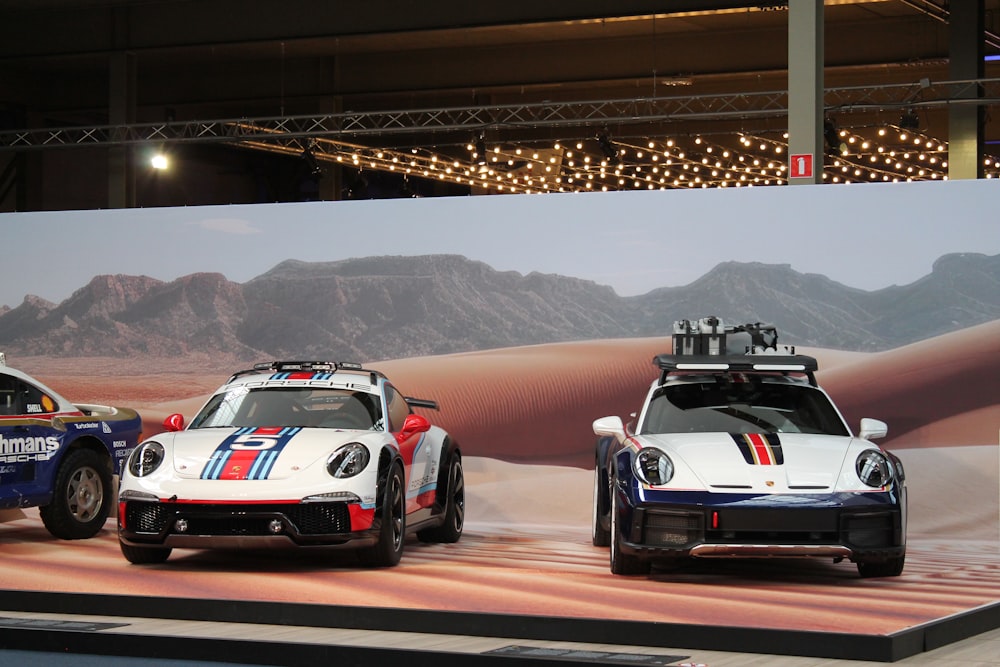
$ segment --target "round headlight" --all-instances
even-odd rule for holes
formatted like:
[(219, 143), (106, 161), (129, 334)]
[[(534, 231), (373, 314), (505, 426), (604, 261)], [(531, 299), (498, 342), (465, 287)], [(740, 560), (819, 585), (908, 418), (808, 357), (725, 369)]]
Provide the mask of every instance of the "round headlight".
[(856, 471), (861, 481), (868, 486), (876, 488), (883, 487), (892, 480), (892, 467), (886, 457), (878, 450), (865, 450), (858, 457), (856, 461)]
[(128, 466), (129, 472), (136, 477), (143, 477), (152, 473), (160, 466), (164, 459), (164, 449), (162, 445), (155, 441), (145, 441), (134, 449), (129, 459)]
[(365, 446), (359, 443), (349, 443), (336, 450), (330, 457), (327, 463), (328, 472), (335, 478), (347, 478), (357, 475), (365, 469), (370, 459), (369, 451)]
[(671, 460), (667, 454), (657, 448), (644, 448), (636, 454), (634, 466), (638, 476), (649, 485), (656, 486), (668, 483), (674, 474), (674, 467)]

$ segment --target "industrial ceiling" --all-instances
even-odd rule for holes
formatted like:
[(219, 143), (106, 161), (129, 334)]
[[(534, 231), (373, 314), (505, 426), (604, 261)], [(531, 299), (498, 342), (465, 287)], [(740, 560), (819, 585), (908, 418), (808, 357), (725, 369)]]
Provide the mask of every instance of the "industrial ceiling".
[[(784, 2), (520, 0), (491, 4), (450, 0), (377, 2), (229, 0), (0, 0), (0, 211), (107, 207), (109, 178), (121, 167), (130, 175), (128, 205), (155, 206), (395, 196), (787, 184), (788, 7)], [(983, 70), (972, 82), (952, 83), (950, 13), (946, 0), (827, 0), (823, 16), (825, 106), (830, 148), (824, 175), (828, 183), (947, 178), (948, 114), (961, 85), (976, 87), (982, 109), (984, 154), (999, 153), (1000, 127), (992, 117), (1000, 102), (999, 70), (987, 57), (1000, 54), (1000, 0), (978, 0), (983, 22)], [(143, 156), (151, 149), (166, 150), (175, 166), (170, 176), (148, 173)], [(993, 176), (1000, 167), (989, 162), (983, 174)]]

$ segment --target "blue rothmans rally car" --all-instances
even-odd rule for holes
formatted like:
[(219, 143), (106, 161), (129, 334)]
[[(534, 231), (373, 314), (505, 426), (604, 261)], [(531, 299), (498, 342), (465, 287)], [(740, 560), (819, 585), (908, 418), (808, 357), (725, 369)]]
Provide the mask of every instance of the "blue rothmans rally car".
[(597, 440), (592, 537), (595, 546), (610, 546), (610, 568), (614, 574), (645, 574), (654, 566), (669, 568), (692, 558), (821, 557), (855, 562), (862, 577), (899, 576), (905, 560), (906, 496), (904, 470), (899, 458), (870, 442), (887, 434), (886, 423), (870, 418), (860, 419), (860, 433), (854, 436), (837, 408), (815, 380), (816, 359), (786, 348), (779, 352), (775, 327), (758, 323), (727, 327), (718, 317), (674, 323), (673, 352), (653, 358), (660, 375), (651, 385), (634, 426), (613, 415), (592, 423)]
[(67, 540), (93, 537), (102, 529), (114, 503), (112, 488), (113, 476), (119, 473), (122, 462), (141, 439), (141, 420), (136, 411), (128, 408), (72, 403), (25, 373), (6, 366), (5, 356), (0, 352), (0, 509), (38, 507), (42, 521), (53, 536)]

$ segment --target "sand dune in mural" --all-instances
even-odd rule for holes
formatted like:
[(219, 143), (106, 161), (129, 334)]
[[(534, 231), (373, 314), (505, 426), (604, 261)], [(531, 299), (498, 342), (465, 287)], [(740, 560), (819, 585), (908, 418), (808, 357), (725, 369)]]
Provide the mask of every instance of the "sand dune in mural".
[[(595, 418), (611, 414), (626, 416), (639, 408), (646, 389), (657, 373), (650, 360), (669, 346), (667, 338), (646, 338), (563, 343), (370, 363), (388, 374), (406, 394), (436, 399), (442, 410), (427, 415), (458, 439), (466, 454), (516, 462), (591, 467), (594, 439), (590, 425)], [(877, 417), (889, 423), (889, 437), (882, 442), (891, 449), (958, 446), (997, 445), (1000, 417), (1000, 320), (886, 352), (870, 354), (803, 348), (797, 351), (816, 356), (820, 362), (819, 381), (835, 399), (853, 429), (861, 417)], [(106, 364), (93, 360), (28, 359), (20, 367), (46, 381), (73, 400), (115, 402), (140, 408), (149, 434), (159, 430), (164, 416), (173, 410), (191, 416), (207, 396), (237, 367), (180, 360), (117, 360)]]
[[(889, 423), (889, 436), (883, 443), (904, 458), (912, 485), (919, 484), (924, 488), (911, 494), (911, 505), (929, 510), (923, 520), (931, 523), (935, 532), (958, 526), (965, 537), (996, 539), (998, 524), (995, 505), (998, 497), (997, 467), (974, 460), (973, 451), (996, 451), (1000, 408), (1000, 320), (890, 351), (872, 354), (814, 349), (797, 350), (819, 358), (818, 380), (834, 398), (853, 427), (863, 415), (881, 418)], [(637, 408), (656, 371), (651, 361), (670, 341), (650, 338), (564, 343), (371, 363), (388, 374), (406, 394), (437, 399), (442, 409), (427, 415), (457, 438), (466, 456), (514, 463), (567, 466), (566, 476), (592, 469), (594, 437), (589, 427), (594, 418), (613, 413), (625, 417)], [(207, 359), (151, 360), (73, 360), (42, 358), (25, 360), (21, 366), (73, 400), (138, 406), (145, 418), (147, 435), (159, 431), (164, 417), (174, 411), (190, 416), (235, 367)], [(498, 513), (514, 499), (527, 498), (536, 503), (537, 488), (528, 488), (492, 503)], [(945, 509), (940, 503), (955, 498), (954, 488), (962, 488), (962, 507)], [(950, 475), (951, 484), (938, 482), (942, 473)], [(589, 497), (576, 501), (589, 508)]]

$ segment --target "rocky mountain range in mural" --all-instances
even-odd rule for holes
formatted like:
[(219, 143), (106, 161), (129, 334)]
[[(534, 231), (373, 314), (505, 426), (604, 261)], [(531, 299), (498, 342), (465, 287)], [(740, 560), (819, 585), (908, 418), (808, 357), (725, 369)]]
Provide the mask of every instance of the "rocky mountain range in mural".
[(669, 335), (673, 321), (715, 314), (730, 323), (769, 322), (778, 325), (782, 343), (857, 351), (884, 350), (1000, 318), (1000, 256), (966, 253), (941, 256), (930, 274), (908, 285), (863, 292), (818, 275), (801, 273), (786, 265), (725, 262), (689, 285), (656, 289), (641, 296), (621, 297), (610, 288), (587, 280), (549, 274), (500, 271), (458, 255), (385, 256), (316, 263), (288, 260), (246, 283), (235, 283), (216, 273), (198, 273), (167, 282), (144, 276), (99, 275), (58, 305), (30, 295), (17, 307), (0, 306), (0, 349), (23, 356), (168, 356), (198, 353), (250, 360), (275, 357), (368, 360), (431, 355), (563, 341)]

